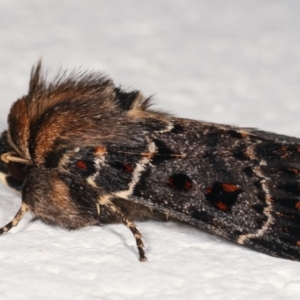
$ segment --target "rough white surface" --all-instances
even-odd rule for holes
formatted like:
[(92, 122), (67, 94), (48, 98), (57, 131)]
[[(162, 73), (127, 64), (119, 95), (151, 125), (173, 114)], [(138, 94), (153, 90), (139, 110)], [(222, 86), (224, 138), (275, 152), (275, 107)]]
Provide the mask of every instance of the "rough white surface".
[[(217, 1), (183, 0), (124, 0), (100, 1), (96, 0), (22, 1), (0, 0), (0, 92), (0, 129), (4, 130), (9, 107), (18, 97), (26, 93), (31, 65), (42, 55), (47, 65), (57, 70), (60, 64), (68, 67), (81, 66), (90, 69), (103, 70), (111, 75), (115, 82), (127, 87), (139, 88), (148, 95), (154, 94), (159, 107), (185, 117), (263, 129), (300, 137), (300, 34), (300, 2), (296, 0), (237, 0)], [(122, 225), (89, 228), (71, 232), (46, 225), (39, 221), (29, 223), (30, 215), (18, 227), (0, 237), (0, 299), (79, 299), (238, 299), (299, 299), (300, 263), (273, 258), (230, 243), (183, 224), (149, 222), (138, 224), (145, 240), (148, 263), (139, 263), (132, 234)], [(0, 190), (0, 224), (6, 224), (20, 207), (20, 198), (1, 185)]]

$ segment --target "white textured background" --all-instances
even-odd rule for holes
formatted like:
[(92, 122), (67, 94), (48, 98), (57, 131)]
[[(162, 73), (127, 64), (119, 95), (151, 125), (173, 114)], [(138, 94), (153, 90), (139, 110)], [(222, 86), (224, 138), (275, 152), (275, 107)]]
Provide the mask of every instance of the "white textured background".
[[(140, 88), (146, 95), (154, 94), (159, 107), (181, 116), (263, 129), (300, 137), (300, 33), (300, 2), (296, 0), (226, 0), (146, 0), (76, 1), (0, 0), (0, 129), (4, 130), (9, 107), (18, 97), (26, 93), (30, 68), (42, 55), (46, 64), (55, 70), (61, 65), (69, 67), (80, 66), (109, 73), (115, 81), (126, 87)], [(300, 263), (273, 258), (230, 243), (183, 224), (149, 222), (138, 224), (144, 237), (149, 262), (143, 264), (138, 261), (134, 240), (128, 229), (121, 225), (88, 228), (71, 232), (43, 224), (39, 221), (31, 222), (29, 216), (15, 229), (0, 238), (0, 299), (73, 299), (195, 299), (300, 299)], [(3, 225), (11, 219), (20, 206), (20, 198), (6, 188), (0, 186), (0, 221)]]

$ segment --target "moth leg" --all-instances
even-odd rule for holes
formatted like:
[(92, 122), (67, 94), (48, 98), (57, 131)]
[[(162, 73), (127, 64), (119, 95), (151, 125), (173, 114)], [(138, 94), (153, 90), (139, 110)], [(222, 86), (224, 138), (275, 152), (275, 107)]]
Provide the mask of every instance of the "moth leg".
[(10, 230), (12, 227), (17, 226), (20, 221), (25, 214), (28, 209), (25, 203), (24, 204), (23, 202), (21, 207), (11, 222), (10, 222), (0, 229), (0, 234), (2, 234)]
[(98, 203), (96, 203), (97, 212), (98, 216), (100, 215), (101, 211), (100, 204)]
[(145, 255), (144, 248), (143, 250), (144, 246), (142, 239), (142, 235), (137, 228), (135, 224), (124, 216), (120, 209), (109, 200), (109, 197), (101, 197), (99, 201), (99, 204), (104, 206), (107, 208), (122, 221), (122, 223), (128, 227), (134, 235), (139, 254), (139, 260), (142, 261), (146, 261), (147, 259)]

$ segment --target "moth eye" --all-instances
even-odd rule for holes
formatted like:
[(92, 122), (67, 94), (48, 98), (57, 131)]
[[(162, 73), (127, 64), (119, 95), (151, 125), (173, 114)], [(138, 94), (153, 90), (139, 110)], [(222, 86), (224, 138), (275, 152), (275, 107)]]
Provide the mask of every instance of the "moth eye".
[(77, 161), (75, 165), (76, 165), (76, 167), (80, 169), (85, 170), (88, 168), (87, 164), (82, 160), (78, 160), (80, 161)]

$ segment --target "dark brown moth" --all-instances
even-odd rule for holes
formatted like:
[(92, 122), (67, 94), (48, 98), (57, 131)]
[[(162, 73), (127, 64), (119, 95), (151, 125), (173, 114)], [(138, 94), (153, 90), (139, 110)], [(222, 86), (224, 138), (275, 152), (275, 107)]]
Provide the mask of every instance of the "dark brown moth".
[(28, 93), (13, 104), (8, 119), (8, 130), (3, 133), (0, 140), (0, 152), (2, 160), (0, 164), (1, 178), (10, 186), (22, 192), (22, 206), (13, 220), (1, 229), (0, 233), (6, 232), (18, 224), (26, 211), (31, 211), (36, 218), (71, 229), (122, 221), (132, 232), (135, 238), (141, 262), (146, 259), (141, 235), (133, 221), (151, 219), (163, 220), (168, 218), (185, 222), (238, 243), (243, 244), (270, 255), (300, 261), (300, 139), (249, 129), (178, 118), (150, 109), (150, 100), (137, 91), (127, 92), (115, 86), (109, 78), (98, 73), (60, 74), (51, 82), (43, 75), (41, 61), (32, 70)]

